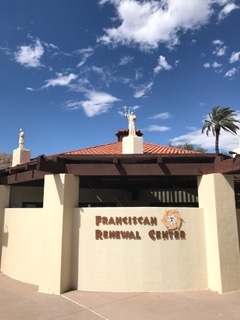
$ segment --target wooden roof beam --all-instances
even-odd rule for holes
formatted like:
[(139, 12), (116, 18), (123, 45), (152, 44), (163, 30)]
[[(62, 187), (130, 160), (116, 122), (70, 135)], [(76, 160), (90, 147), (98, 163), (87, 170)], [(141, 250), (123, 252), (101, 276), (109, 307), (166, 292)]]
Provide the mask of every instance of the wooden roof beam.
[(72, 164), (66, 163), (66, 172), (78, 176), (121, 176), (132, 176), (130, 175), (139, 176), (149, 176), (186, 175), (201, 175), (205, 173), (210, 173), (214, 172), (214, 164), (210, 163), (197, 164), (191, 163), (193, 164), (177, 163), (179, 164), (168, 163), (164, 164), (150, 163), (130, 163), (121, 163), (123, 162), (114, 165), (112, 164), (80, 164)]
[(24, 183), (38, 180), (42, 180), (44, 179), (44, 175), (49, 174), (48, 172), (39, 171), (35, 170), (33, 170), (29, 171), (21, 172), (17, 173), (2, 177), (0, 177), (0, 184), (5, 185), (12, 185)]
[(40, 171), (48, 172), (54, 174), (62, 173), (66, 173), (65, 162), (66, 161), (62, 158), (56, 157), (54, 160), (50, 159), (43, 155), (42, 155), (37, 158), (36, 167), (37, 170)]
[(238, 154), (235, 158), (225, 159), (224, 160), (221, 156), (217, 157), (214, 163), (215, 167), (215, 173), (229, 174), (240, 173), (240, 157)]
[[(66, 160), (66, 163), (111, 163), (116, 161), (117, 158), (119, 162), (130, 163), (141, 163), (145, 161), (161, 161), (168, 162), (168, 161), (177, 163), (181, 162), (198, 163), (205, 163), (214, 162), (215, 155), (209, 154), (176, 154), (172, 155), (172, 154), (167, 155), (163, 154), (159, 155), (155, 154), (140, 154), (118, 155), (95, 155), (97, 154), (89, 155), (80, 154), (82, 155), (58, 155), (57, 157), (62, 159), (62, 158)], [(55, 159), (55, 157), (51, 157), (51, 159)]]

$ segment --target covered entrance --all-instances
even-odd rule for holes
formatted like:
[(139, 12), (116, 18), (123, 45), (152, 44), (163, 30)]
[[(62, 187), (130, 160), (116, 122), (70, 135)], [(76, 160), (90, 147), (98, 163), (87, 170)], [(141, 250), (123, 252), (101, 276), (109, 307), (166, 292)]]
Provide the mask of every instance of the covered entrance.
[[(146, 144), (144, 154), (123, 154), (115, 148), (121, 149), (121, 141), (117, 143), (50, 156), (40, 156), (28, 162), (0, 171), (1, 194), (0, 198), (1, 230), (1, 271), (16, 279), (38, 285), (39, 291), (58, 294), (73, 289), (92, 291), (140, 291), (171, 291), (209, 289), (220, 292), (240, 290), (240, 269), (235, 190), (238, 190), (238, 177), (240, 166), (240, 157), (232, 158), (210, 154), (189, 153), (166, 147), (164, 152), (154, 145)], [(170, 228), (171, 223), (178, 221), (175, 229)]]

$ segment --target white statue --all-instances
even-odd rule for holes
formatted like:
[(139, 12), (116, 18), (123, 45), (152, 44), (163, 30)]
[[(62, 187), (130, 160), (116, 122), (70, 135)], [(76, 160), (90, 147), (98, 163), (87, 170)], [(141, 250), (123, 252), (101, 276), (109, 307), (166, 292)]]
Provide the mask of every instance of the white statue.
[(129, 134), (129, 136), (136, 136), (136, 131), (135, 126), (136, 116), (133, 112), (129, 113), (129, 111), (127, 114), (126, 109), (128, 107), (124, 107), (125, 111), (125, 116), (128, 120)]
[(23, 129), (20, 129), (19, 132), (19, 147), (20, 149), (24, 149), (24, 133)]

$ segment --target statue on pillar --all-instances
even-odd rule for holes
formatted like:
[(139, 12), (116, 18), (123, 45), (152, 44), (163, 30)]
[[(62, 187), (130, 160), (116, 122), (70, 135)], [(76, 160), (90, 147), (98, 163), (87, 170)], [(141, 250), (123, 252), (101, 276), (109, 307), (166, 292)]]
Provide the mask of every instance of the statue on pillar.
[(20, 149), (24, 149), (24, 133), (23, 129), (20, 129), (19, 132), (19, 147)]
[(24, 148), (24, 133), (23, 129), (20, 129), (19, 132), (19, 144), (18, 148), (17, 148), (13, 150), (12, 167), (13, 167), (20, 164), (29, 162), (30, 160), (31, 153), (30, 150)]
[(124, 108), (125, 112), (125, 116), (128, 120), (129, 136), (136, 136), (136, 131), (135, 126), (136, 116), (133, 111), (130, 113), (129, 109), (127, 113), (127, 107), (125, 106)]

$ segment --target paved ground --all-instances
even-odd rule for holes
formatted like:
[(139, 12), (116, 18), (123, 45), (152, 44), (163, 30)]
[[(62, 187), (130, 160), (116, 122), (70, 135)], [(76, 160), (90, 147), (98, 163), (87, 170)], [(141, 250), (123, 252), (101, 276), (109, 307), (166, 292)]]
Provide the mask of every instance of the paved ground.
[(240, 320), (240, 291), (235, 293), (230, 293), (221, 295), (208, 291), (203, 291), (172, 293), (98, 293), (73, 291), (60, 296), (49, 295), (36, 292), (38, 287), (15, 281), (0, 273), (0, 320), (52, 320), (56, 319), (67, 320), (153, 320), (184, 320), (188, 319), (195, 320), (213, 320), (217, 319), (232, 320)]

